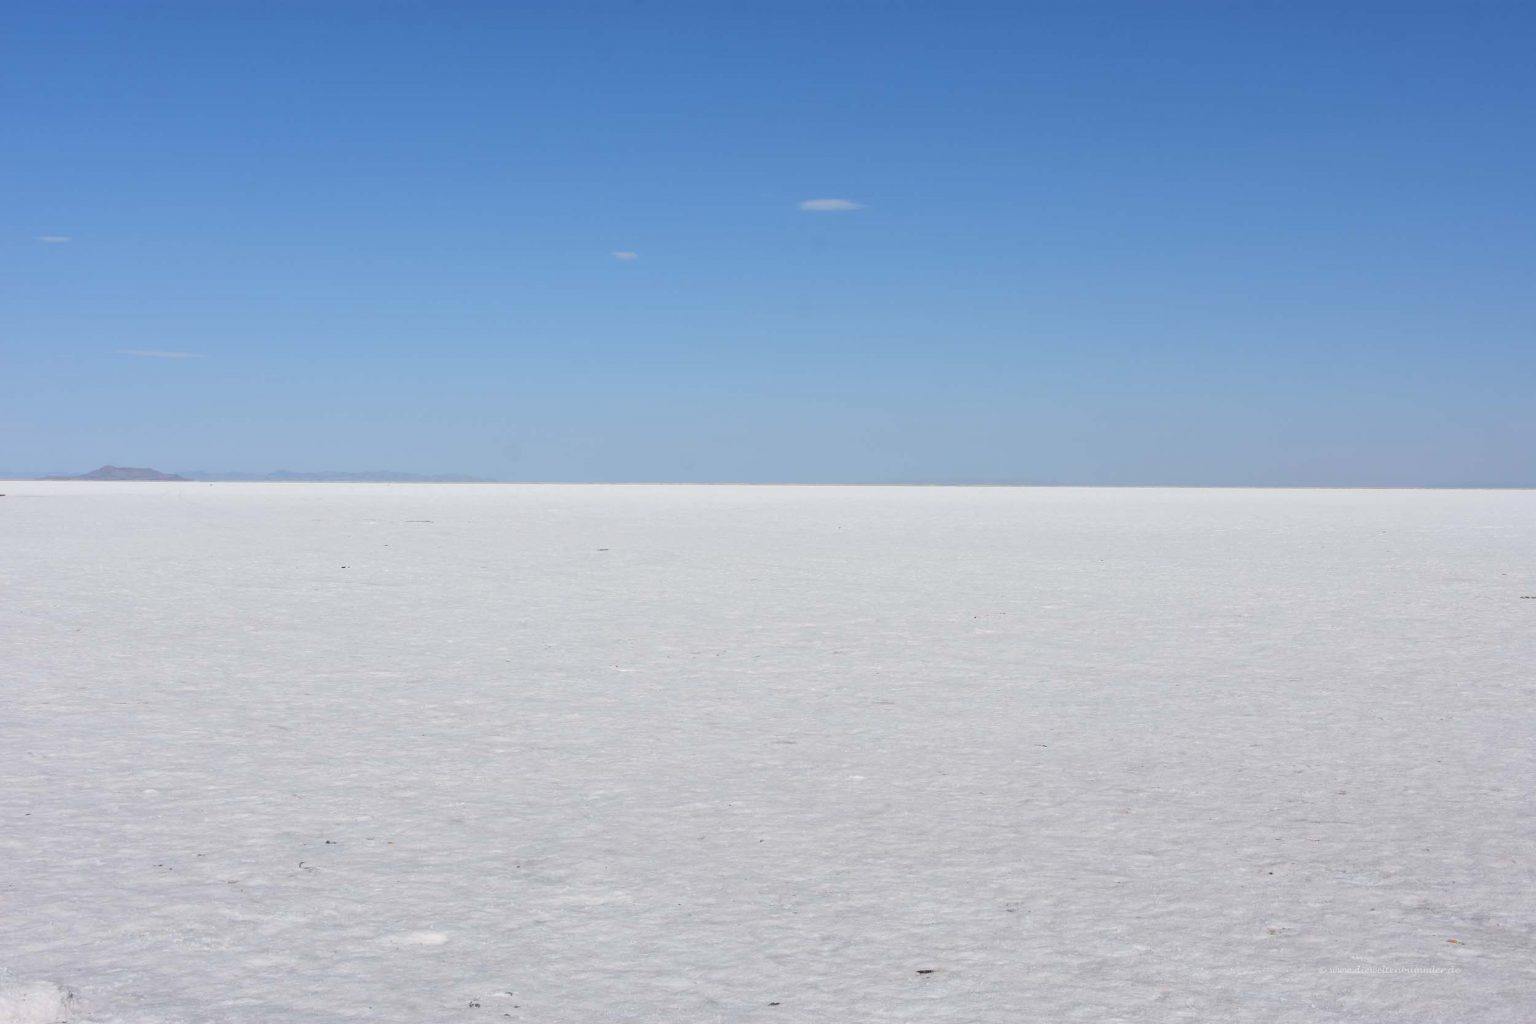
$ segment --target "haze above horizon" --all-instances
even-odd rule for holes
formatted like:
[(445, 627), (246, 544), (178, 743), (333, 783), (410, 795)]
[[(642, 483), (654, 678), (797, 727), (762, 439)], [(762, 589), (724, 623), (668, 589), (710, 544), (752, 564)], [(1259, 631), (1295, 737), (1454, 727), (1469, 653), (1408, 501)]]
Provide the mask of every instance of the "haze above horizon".
[(1535, 200), (1536, 8), (1522, 4), (863, 4), (281, 5), (236, 3), (13, 3), (0, 10), (0, 126), (12, 144), (0, 168), (0, 469), (30, 476), (96, 466), (372, 467), (511, 480), (1289, 485), (1536, 485)]

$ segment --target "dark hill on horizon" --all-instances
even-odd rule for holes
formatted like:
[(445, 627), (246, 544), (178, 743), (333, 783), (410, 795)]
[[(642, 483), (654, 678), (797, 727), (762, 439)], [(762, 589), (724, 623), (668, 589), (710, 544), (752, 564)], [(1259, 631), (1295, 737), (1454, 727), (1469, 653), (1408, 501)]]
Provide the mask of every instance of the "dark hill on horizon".
[(40, 478), (46, 480), (111, 481), (187, 481), (185, 477), (148, 468), (122, 467), (105, 465), (86, 473), (73, 476), (56, 475)]

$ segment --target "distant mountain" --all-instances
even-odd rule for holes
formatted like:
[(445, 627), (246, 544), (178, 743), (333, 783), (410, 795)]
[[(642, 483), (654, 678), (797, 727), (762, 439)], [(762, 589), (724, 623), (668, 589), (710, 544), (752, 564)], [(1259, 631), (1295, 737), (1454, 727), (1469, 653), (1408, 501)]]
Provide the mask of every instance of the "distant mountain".
[(480, 478), (458, 474), (425, 475), (381, 470), (357, 472), (323, 471), (313, 472), (299, 472), (280, 470), (264, 474), (228, 472), (184, 471), (184, 477), (189, 480), (235, 482), (382, 482), (405, 483), (436, 483), (445, 482), (470, 483), (489, 482)]
[(186, 477), (146, 468), (121, 467), (106, 465), (87, 473), (75, 476), (49, 476), (42, 479), (49, 480), (112, 481), (187, 481)]

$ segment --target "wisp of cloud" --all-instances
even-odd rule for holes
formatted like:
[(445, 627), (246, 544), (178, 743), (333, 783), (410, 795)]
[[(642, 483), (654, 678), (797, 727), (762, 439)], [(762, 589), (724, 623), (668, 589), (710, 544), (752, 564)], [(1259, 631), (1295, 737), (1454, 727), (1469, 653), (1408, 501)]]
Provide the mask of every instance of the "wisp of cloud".
[(143, 358), (166, 359), (189, 359), (204, 358), (202, 353), (147, 349), (120, 349), (117, 354)]
[(814, 212), (844, 212), (865, 209), (865, 204), (842, 198), (821, 198), (802, 201), (799, 205), (799, 210)]

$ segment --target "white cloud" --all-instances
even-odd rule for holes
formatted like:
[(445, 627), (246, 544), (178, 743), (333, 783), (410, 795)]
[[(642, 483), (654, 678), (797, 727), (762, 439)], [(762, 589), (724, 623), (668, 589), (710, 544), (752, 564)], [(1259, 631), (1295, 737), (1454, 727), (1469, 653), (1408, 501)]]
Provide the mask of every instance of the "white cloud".
[(632, 251), (614, 251), (610, 254), (614, 259), (625, 262), (631, 262), (639, 259), (639, 253)]
[(799, 209), (803, 211), (820, 212), (844, 212), (857, 210), (865, 208), (864, 204), (841, 198), (822, 198), (802, 201), (799, 205)]
[(37, 237), (37, 241), (49, 244), (61, 244), (71, 242), (71, 237), (62, 235), (42, 235)]
[(146, 349), (126, 349), (118, 350), (118, 354), (143, 358), (168, 359), (187, 359), (204, 358), (201, 353)]

